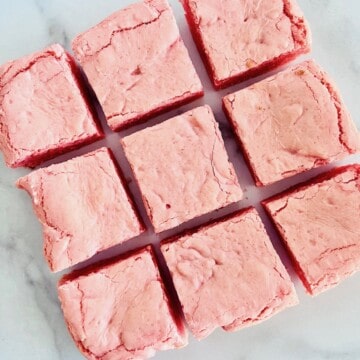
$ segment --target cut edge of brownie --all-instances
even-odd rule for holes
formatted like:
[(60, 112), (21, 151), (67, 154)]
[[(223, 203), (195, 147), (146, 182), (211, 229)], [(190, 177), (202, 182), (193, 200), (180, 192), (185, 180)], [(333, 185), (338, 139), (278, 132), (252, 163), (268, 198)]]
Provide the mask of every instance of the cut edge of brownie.
[[(231, 76), (225, 79), (220, 80), (216, 78), (216, 73), (210, 59), (206, 53), (206, 48), (200, 32), (197, 25), (194, 21), (194, 18), (189, 5), (189, 0), (180, 0), (185, 11), (185, 15), (196, 46), (200, 54), (214, 88), (220, 90), (240, 82), (242, 82), (276, 69), (294, 60), (299, 56), (311, 52), (311, 35), (309, 26), (304, 18), (295, 16), (291, 11), (292, 5), (289, 0), (283, 0), (284, 5), (283, 10), (284, 15), (288, 17), (291, 23), (291, 27), (294, 44), (294, 49), (278, 56), (270, 60), (265, 61), (255, 67)], [(299, 31), (303, 35), (299, 37)]]
[(293, 265), (296, 272), (303, 284), (308, 294), (314, 296), (318, 294), (324, 290), (318, 290), (311, 285), (307, 280), (304, 272), (294, 253), (293, 253), (288, 244), (285, 233), (282, 229), (281, 225), (276, 221), (271, 212), (268, 206), (268, 203), (299, 192), (305, 190), (313, 185), (320, 184), (325, 181), (329, 180), (338, 175), (344, 173), (349, 170), (355, 170), (357, 177), (360, 177), (360, 164), (354, 163), (355, 164), (346, 165), (334, 168), (324, 173), (314, 177), (308, 180), (298, 184), (290, 187), (280, 193), (261, 201), (261, 205), (262, 205), (266, 213), (270, 219), (287, 250), (287, 252), (291, 259)]
[[(52, 146), (47, 149), (36, 151), (29, 155), (17, 161), (11, 162), (6, 161), (6, 163), (10, 168), (25, 167), (34, 168), (42, 163), (65, 153), (79, 148), (104, 138), (104, 134), (96, 113), (96, 111), (90, 99), (89, 89), (86, 86), (80, 70), (75, 61), (69, 53), (58, 44), (52, 44), (41, 52), (35, 53), (36, 57), (26, 66), (22, 68), (14, 74), (11, 77), (6, 83), (8, 83), (17, 75), (29, 69), (39, 60), (49, 57), (53, 57), (60, 62), (64, 61), (69, 67), (71, 76), (80, 94), (80, 96), (91, 116), (89, 120), (93, 122), (96, 128), (96, 133), (84, 139), (80, 139), (73, 141), (69, 140), (68, 144)], [(15, 60), (3, 65), (4, 66), (9, 65), (8, 69), (5, 71), (5, 75), (10, 72), (11, 64), (15, 63), (17, 60)], [(62, 54), (58, 55), (52, 47), (61, 47)], [(8, 142), (11, 148), (11, 141), (7, 135)], [(35, 54), (32, 54), (18, 60), (26, 59), (26, 58)], [(0, 148), (2, 148), (1, 143), (0, 144)]]
[(249, 154), (240, 137), (241, 136), (238, 136), (236, 123), (233, 119), (231, 114), (228, 108), (227, 107), (227, 101), (230, 105), (231, 108), (233, 106), (232, 101), (228, 98), (233, 95), (232, 94), (228, 94), (222, 98), (222, 106), (223, 112), (224, 112), (233, 131), (233, 134), (238, 145), (242, 153), (244, 159), (251, 174), (256, 186), (260, 187), (261, 186), (265, 186), (265, 184), (261, 182), (256, 173), (250, 159), (250, 154)]
[(82, 276), (87, 276), (91, 274), (95, 273), (100, 269), (109, 267), (115, 264), (120, 261), (149, 251), (153, 255), (153, 246), (150, 244), (141, 248), (132, 250), (97, 262), (89, 265), (83, 268), (73, 270), (68, 273), (63, 275), (58, 281), (58, 287), (68, 282), (70, 282)]
[(84, 140), (79, 140), (75, 141), (68, 145), (52, 149), (50, 149), (39, 152), (35, 155), (30, 155), (26, 157), (20, 161), (10, 164), (8, 164), (11, 168), (24, 167), (28, 168), (33, 169), (45, 162), (51, 160), (68, 152), (75, 150), (92, 143), (103, 138), (103, 135), (94, 135)]
[[(294, 284), (289, 277), (289, 281), (292, 285), (292, 290), (284, 296), (281, 303), (277, 306), (271, 306), (271, 303), (264, 306), (255, 318), (252, 317), (242, 321), (238, 321), (238, 319), (235, 319), (234, 322), (228, 325), (221, 326), (224, 331), (229, 332), (236, 332), (243, 329), (260, 324), (265, 321), (269, 320), (274, 316), (289, 308), (293, 307), (299, 304), (299, 300)], [(284, 265), (283, 265), (287, 274), (288, 272)], [(271, 310), (269, 313), (269, 308)]]
[(172, 100), (177, 99), (173, 102), (170, 102), (160, 105), (156, 108), (148, 112), (144, 113), (139, 113), (132, 118), (125, 121), (120, 124), (116, 125), (112, 124), (111, 119), (122, 114), (114, 114), (107, 118), (108, 124), (112, 131), (117, 132), (127, 129), (135, 125), (143, 124), (150, 119), (160, 115), (171, 111), (179, 107), (183, 106), (203, 97), (204, 95), (204, 91), (203, 89), (200, 91), (184, 97), (184, 95), (174, 98)]
[(106, 149), (114, 166), (115, 170), (124, 189), (132, 209), (139, 223), (140, 227), (140, 234), (147, 230), (145, 223), (140, 213), (139, 209), (131, 192), (125, 177), (124, 173), (123, 173), (119, 163), (117, 161), (114, 154), (110, 148), (106, 147)]
[(148, 217), (151, 223), (151, 225), (154, 230), (155, 231), (153, 223), (153, 217), (151, 209), (149, 204), (145, 196), (141, 190), (140, 185), (140, 183), (136, 175), (134, 165), (129, 160), (127, 156), (126, 155), (126, 145), (123, 138), (122, 137), (119, 141), (122, 148), (124, 152), (126, 160), (128, 163), (130, 167), (132, 175), (139, 190), (142, 202), (145, 208), (146, 214)]
[[(339, 135), (339, 142), (344, 149), (349, 153), (347, 154), (353, 154), (360, 151), (360, 140), (352, 147), (347, 141), (343, 139), (345, 130), (344, 129), (344, 124), (347, 120), (352, 121), (350, 115), (347, 111), (346, 107), (342, 99), (339, 91), (336, 87), (334, 83), (327, 73), (320, 68), (312, 59), (307, 61), (302, 64), (306, 64), (307, 68), (312, 75), (325, 87), (328, 92), (332, 102), (336, 109), (338, 121)], [(329, 161), (324, 162), (329, 164)]]
[[(98, 272), (99, 270), (110, 267), (120, 261), (145, 253), (150, 253), (157, 275), (157, 280), (161, 287), (165, 296), (164, 301), (166, 302), (169, 313), (175, 325), (177, 330), (183, 337), (187, 337), (187, 330), (181, 315), (177, 313), (173, 305), (173, 301), (169, 294), (161, 275), (158, 261), (156, 257), (153, 245), (149, 244), (143, 248), (132, 250), (108, 259), (102, 260), (96, 263), (90, 265), (82, 269), (76, 270), (64, 275), (58, 280), (57, 286), (58, 290), (60, 287), (81, 277), (90, 275)], [(93, 355), (81, 342), (74, 338), (74, 337), (67, 319), (65, 318), (67, 328), (78, 348), (82, 350), (84, 354)]]
[(208, 228), (229, 220), (241, 215), (243, 215), (257, 209), (253, 206), (249, 206), (238, 210), (237, 210), (229, 214), (227, 214), (215, 219), (211, 219), (204, 223), (193, 228), (185, 229), (178, 234), (165, 239), (160, 242), (160, 247), (169, 243), (175, 242), (179, 239), (185, 236), (190, 236), (200, 231), (205, 230)]
[(99, 136), (99, 140), (105, 137), (96, 109), (95, 105), (92, 99), (93, 97), (93, 91), (87, 79), (85, 74), (83, 73), (82, 69), (73, 56), (66, 51), (65, 50), (66, 59), (71, 69), (72, 74), (75, 82), (88, 109), (96, 126)]

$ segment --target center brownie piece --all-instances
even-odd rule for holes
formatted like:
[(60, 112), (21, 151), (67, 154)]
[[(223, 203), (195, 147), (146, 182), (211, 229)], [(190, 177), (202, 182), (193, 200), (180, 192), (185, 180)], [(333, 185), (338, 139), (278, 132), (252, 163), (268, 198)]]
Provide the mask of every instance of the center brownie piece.
[(294, 305), (298, 302), (294, 287), (284, 267), (274, 249), (267, 235), (261, 220), (255, 209), (251, 208), (201, 228), (195, 232), (183, 235), (173, 241), (164, 243), (161, 248), (173, 279), (184, 313), (187, 322), (195, 337), (199, 339), (206, 337), (216, 328), (220, 326), (227, 331), (233, 331), (259, 322), (268, 318), (286, 307)]
[(251, 169), (257, 186), (266, 185), (335, 160), (341, 159), (360, 150), (360, 139), (359, 134), (338, 92), (334, 83), (329, 77), (313, 60), (307, 61), (237, 92), (226, 96), (223, 100), (224, 108), (241, 144)]
[(43, 226), (44, 240), (44, 253), (52, 271), (59, 271), (89, 258), (98, 252), (125, 241), (142, 233), (143, 227), (120, 178), (110, 152), (106, 147), (62, 163), (37, 170), (18, 180), (17, 186), (26, 190), (32, 197), (35, 211)]
[(141, 191), (145, 206), (148, 214), (156, 232), (160, 232), (174, 227), (184, 222), (235, 202), (241, 200), (242, 194), (233, 166), (229, 161), (219, 129), (209, 106), (202, 106), (154, 126), (145, 129), (126, 137), (121, 140), (125, 152)]
[(99, 24), (75, 38), (72, 45), (76, 57), (82, 66), (104, 110), (108, 124), (114, 130), (119, 130), (147, 117), (197, 98), (203, 95), (203, 89), (200, 81), (181, 38), (171, 9), (165, 0), (146, 0), (132, 5), (113, 14)]
[(187, 333), (181, 320), (174, 314), (164, 288), (151, 248), (149, 247), (138, 252), (115, 259), (69, 275), (60, 280), (58, 288), (60, 301), (69, 330), (75, 342), (87, 359), (117, 360), (146, 359), (153, 356), (157, 350), (164, 350), (182, 347), (187, 344)]

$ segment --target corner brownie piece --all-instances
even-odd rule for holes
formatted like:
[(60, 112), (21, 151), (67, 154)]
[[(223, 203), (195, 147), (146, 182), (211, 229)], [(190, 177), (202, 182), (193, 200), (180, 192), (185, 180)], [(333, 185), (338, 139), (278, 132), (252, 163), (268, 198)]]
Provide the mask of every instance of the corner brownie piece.
[(360, 202), (360, 165), (356, 164), (334, 169), (307, 182), (263, 202), (265, 208), (273, 221), (284, 241), (293, 259), (294, 264), (299, 276), (308, 292), (314, 296), (336, 285), (344, 279), (360, 269), (360, 231), (359, 224)]
[(187, 333), (181, 319), (174, 314), (164, 288), (151, 248), (149, 247), (125, 257), (113, 259), (108, 262), (66, 276), (59, 281), (58, 291), (61, 304), (69, 330), (76, 344), (87, 359), (115, 360), (120, 359), (145, 359), (153, 356), (157, 350), (164, 350), (182, 347), (187, 345)]
[(210, 107), (202, 106), (154, 126), (145, 129), (126, 137), (121, 140), (126, 156), (130, 164), (143, 197), (145, 207), (156, 232), (160, 232), (177, 226), (184, 222), (235, 202), (241, 200), (242, 194), (233, 166), (229, 162), (222, 137)]
[(310, 31), (301, 11), (294, 0), (275, 0), (269, 1), (247, 0), (182, 0), (188, 22), (195, 41), (202, 56), (213, 84), (218, 89), (228, 86), (238, 81), (242, 81), (266, 72), (292, 60), (301, 54), (309, 52), (311, 40)]
[(182, 40), (171, 9), (166, 0), (147, 0), (132, 5), (113, 14), (91, 29), (81, 34), (74, 39), (72, 46), (76, 57), (81, 64), (104, 110), (108, 124), (114, 130), (119, 130), (141, 120), (142, 121), (152, 115), (190, 101), (203, 95), (203, 91), (201, 83)]
[(306, 61), (294, 67), (223, 98), (224, 108), (239, 140), (258, 186), (266, 185), (299, 173), (343, 158), (360, 150), (360, 139), (359, 134), (346, 108), (334, 83), (324, 71), (313, 61)]
[(62, 153), (98, 139), (103, 136), (94, 119), (81, 83), (79, 73), (73, 60), (60, 45), (55, 44), (41, 51), (0, 66), (0, 149), (3, 153), (7, 165), (11, 167), (34, 167), (42, 162)]
[(143, 227), (120, 178), (110, 152), (106, 147), (59, 164), (40, 169), (18, 180), (17, 186), (26, 190), (32, 198), (35, 212), (43, 226), (44, 240), (44, 254), (52, 271), (59, 271), (85, 260), (102, 250), (123, 242), (142, 233)]
[(298, 303), (296, 293), (290, 278), (273, 247), (258, 214), (254, 208), (251, 208), (201, 228), (194, 232), (183, 235), (173, 241), (162, 243), (161, 249), (171, 274), (189, 327), (196, 338), (201, 339), (209, 335), (216, 328), (220, 326), (227, 331), (234, 331), (246, 326), (250, 326), (266, 319), (285, 308)]

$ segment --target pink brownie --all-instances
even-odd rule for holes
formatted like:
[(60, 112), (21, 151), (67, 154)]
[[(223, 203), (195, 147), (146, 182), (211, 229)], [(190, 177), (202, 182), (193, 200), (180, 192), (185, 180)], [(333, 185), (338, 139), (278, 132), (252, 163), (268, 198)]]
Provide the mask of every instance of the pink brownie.
[(296, 293), (290, 278), (273, 247), (258, 214), (254, 208), (251, 208), (201, 228), (195, 232), (186, 234), (173, 241), (162, 243), (161, 249), (171, 273), (188, 325), (196, 338), (201, 339), (209, 335), (216, 328), (220, 326), (227, 331), (234, 331), (246, 326), (250, 326), (266, 319), (287, 307), (292, 306), (298, 303)]
[(203, 95), (203, 89), (200, 81), (181, 38), (171, 9), (165, 0), (147, 0), (134, 4), (113, 14), (96, 26), (76, 37), (73, 42), (73, 50), (78, 60), (81, 64), (104, 110), (109, 126), (114, 130), (119, 130), (141, 120), (142, 121), (152, 115), (190, 101)]
[(263, 202), (263, 204), (283, 239), (292, 257), (296, 269), (308, 292), (314, 296), (336, 285), (344, 279), (360, 269), (360, 230), (359, 225), (360, 203), (360, 165), (357, 164), (334, 169), (329, 172)]
[(294, 67), (237, 92), (226, 96), (223, 100), (224, 108), (239, 140), (258, 186), (266, 185), (299, 173), (343, 158), (360, 150), (360, 139), (359, 134), (333, 82), (325, 72), (312, 61), (306, 61)]
[(142, 233), (143, 227), (122, 182), (110, 152), (106, 147), (62, 163), (38, 170), (18, 180), (17, 186), (26, 190), (32, 198), (35, 212), (43, 226), (44, 238), (44, 254), (52, 271), (59, 271), (85, 260), (102, 250), (123, 242)]
[(60, 280), (58, 290), (60, 300), (68, 328), (76, 344), (88, 360), (98, 359), (107, 360), (145, 359), (153, 356), (157, 350), (164, 350), (182, 347), (187, 345), (187, 333), (181, 320), (173, 312), (157, 267), (152, 250), (149, 247), (125, 257), (114, 259), (102, 264), (69, 275)]
[(241, 200), (242, 194), (233, 166), (229, 162), (222, 137), (210, 107), (202, 106), (154, 126), (135, 133), (122, 139), (122, 145), (140, 188), (147, 212), (157, 233), (177, 226), (186, 221)]
[(103, 136), (95, 121), (88, 104), (88, 100), (81, 82), (79, 72), (72, 58), (60, 45), (55, 44), (41, 51), (0, 66), (0, 149), (3, 153), (7, 165), (11, 167), (17, 167), (21, 166), (34, 167), (40, 163), (57, 155), (98, 139)]
[(188, 22), (195, 41), (203, 58), (215, 88), (222, 88), (261, 74), (290, 61), (303, 53), (309, 52), (311, 40), (310, 31), (301, 11), (294, 0), (273, 0), (269, 1), (249, 0), (182, 0)]

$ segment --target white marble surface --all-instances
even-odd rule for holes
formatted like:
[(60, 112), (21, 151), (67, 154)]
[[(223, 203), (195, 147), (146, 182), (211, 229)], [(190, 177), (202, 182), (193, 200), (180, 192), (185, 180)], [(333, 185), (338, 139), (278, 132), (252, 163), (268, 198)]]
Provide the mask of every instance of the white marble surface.
[[(56, 282), (61, 274), (51, 275), (42, 256), (41, 229), (32, 211), (30, 200), (26, 194), (14, 188), (14, 181), (29, 170), (8, 170), (0, 158), (0, 359), (5, 360), (66, 360), (74, 360), (82, 358), (73, 343), (64, 324), (56, 293)], [(272, 359), (360, 359), (360, 273), (354, 276), (333, 290), (313, 299), (305, 294), (278, 239), (266, 221), (274, 243), (294, 279), (300, 299), (300, 305), (276, 316), (263, 324), (231, 334), (218, 330), (201, 343), (191, 339), (189, 346), (181, 350), (158, 353), (157, 359), (194, 359), (204, 358), (209, 360)], [(70, 38), (131, 1), (113, 0), (0, 0), (0, 63), (40, 49), (53, 42), (59, 42), (68, 47)], [(313, 36), (313, 56), (336, 80), (348, 107), (360, 128), (360, 2), (356, 0), (299, 0), (312, 28)], [(246, 191), (246, 198), (241, 203), (220, 213), (253, 204), (258, 207), (259, 200), (302, 179), (324, 170), (320, 169), (261, 190), (256, 190), (229, 131), (221, 110), (220, 95), (245, 86), (238, 85), (217, 94), (212, 90), (204, 68), (187, 29), (180, 5), (174, 0), (172, 4), (179, 22), (182, 33), (207, 91), (206, 98), (181, 108), (186, 109), (205, 102), (211, 104), (221, 124), (231, 159), (235, 163), (240, 180)], [(130, 180), (129, 168), (118, 145), (118, 138), (124, 134), (114, 134), (107, 130), (108, 139), (82, 149), (80, 154), (104, 144), (111, 146)], [(105, 257), (148, 242), (158, 242), (158, 238), (149, 230), (140, 241), (122, 246), (106, 252)], [(173, 115), (178, 111), (173, 111), (148, 122), (153, 124)], [(341, 163), (360, 162), (359, 155), (347, 159)], [(139, 194), (132, 181), (131, 188), (137, 198)], [(80, 152), (75, 152), (56, 160), (62, 160)], [(207, 219), (193, 221), (191, 226)]]

